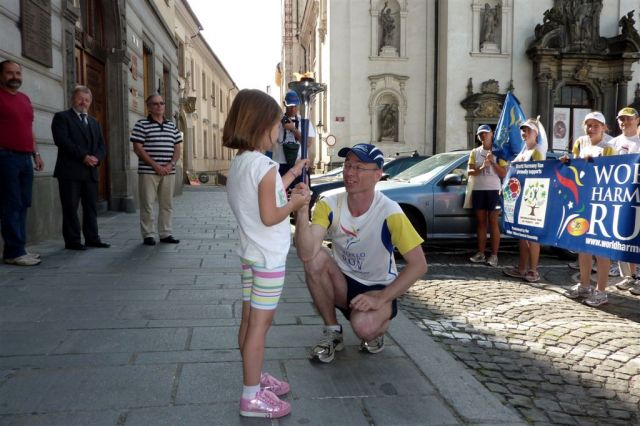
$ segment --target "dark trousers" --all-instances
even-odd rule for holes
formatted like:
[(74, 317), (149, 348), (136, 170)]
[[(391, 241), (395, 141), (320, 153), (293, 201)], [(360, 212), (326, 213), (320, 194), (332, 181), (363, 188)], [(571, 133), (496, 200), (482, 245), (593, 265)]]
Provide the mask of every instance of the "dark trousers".
[(58, 179), (59, 191), (62, 208), (63, 218), (62, 234), (66, 244), (77, 243), (81, 243), (80, 222), (78, 216), (78, 208), (81, 201), (83, 214), (82, 227), (82, 232), (85, 238), (85, 243), (91, 243), (101, 241), (98, 233), (97, 214), (97, 205), (98, 189), (97, 182), (89, 180), (76, 180)]
[[(287, 164), (280, 164), (279, 167), (279, 173), (281, 177), (285, 175), (285, 174), (293, 167)], [(295, 178), (286, 190), (290, 190), (294, 188), (298, 183), (302, 182), (302, 176), (297, 176), (299, 177)]]
[(10, 259), (26, 255), (26, 222), (27, 210), (31, 205), (33, 178), (33, 164), (31, 154), (14, 152), (2, 149), (0, 153), (0, 225), (4, 246), (3, 259)]

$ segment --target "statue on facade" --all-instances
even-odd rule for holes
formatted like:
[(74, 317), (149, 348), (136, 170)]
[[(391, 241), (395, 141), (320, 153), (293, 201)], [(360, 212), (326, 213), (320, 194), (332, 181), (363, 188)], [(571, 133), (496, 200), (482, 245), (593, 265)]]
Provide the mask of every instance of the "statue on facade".
[(380, 134), (379, 141), (386, 139), (395, 140), (397, 135), (397, 110), (395, 105), (389, 104), (385, 104), (380, 114)]
[(627, 13), (627, 15), (622, 17), (619, 21), (619, 25), (621, 28), (621, 32), (623, 35), (627, 35), (631, 34), (635, 31), (635, 19), (633, 18), (634, 10), (633, 10)]
[(599, 29), (600, 25), (600, 17), (603, 6), (603, 0), (568, 0), (560, 1), (556, 0), (556, 5), (544, 12), (543, 24), (536, 25), (535, 32), (535, 40), (531, 46), (559, 48), (577, 52), (587, 52), (600, 51), (606, 48), (606, 42), (600, 35)]
[(392, 14), (391, 15), (391, 10), (388, 6), (388, 2), (385, 3), (380, 15), (380, 21), (382, 29), (382, 37), (381, 48), (385, 46), (393, 46), (393, 39), (395, 28), (395, 20)]
[(485, 2), (485, 9), (483, 14), (482, 27), (482, 36), (481, 43), (496, 43), (496, 31), (498, 22), (498, 18), (497, 14), (498, 10), (498, 6), (491, 8), (489, 4)]

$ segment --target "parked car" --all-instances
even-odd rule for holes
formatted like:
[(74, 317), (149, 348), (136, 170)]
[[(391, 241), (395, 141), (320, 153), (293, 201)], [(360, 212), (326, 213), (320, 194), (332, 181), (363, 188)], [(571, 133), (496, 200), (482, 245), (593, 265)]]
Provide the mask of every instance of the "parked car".
[[(311, 179), (311, 187), (312, 194), (310, 206), (314, 206), (319, 193), (344, 186), (342, 172), (342, 168), (339, 168), (339, 173), (333, 170), (327, 174), (316, 177)], [(383, 166), (384, 173), (382, 180), (385, 180), (395, 176), (403, 171), (428, 158), (430, 156), (420, 155), (415, 152), (409, 156), (400, 156), (387, 160)]]
[[(376, 188), (400, 205), (417, 232), (426, 240), (453, 239), (467, 239), (476, 237), (476, 218), (472, 209), (464, 209), (463, 206), (468, 178), (467, 167), (470, 151), (455, 151), (435, 155), (416, 164), (386, 181), (382, 181), (377, 184)], [(557, 249), (560, 255), (571, 257), (570, 252), (561, 249)], [(548, 152), (547, 159), (555, 159), (559, 157), (556, 153)]]

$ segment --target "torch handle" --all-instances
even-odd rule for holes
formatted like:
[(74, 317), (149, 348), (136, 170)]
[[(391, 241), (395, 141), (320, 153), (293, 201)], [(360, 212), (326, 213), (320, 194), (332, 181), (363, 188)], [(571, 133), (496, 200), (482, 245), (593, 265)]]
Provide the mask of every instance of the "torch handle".
[[(301, 137), (300, 141), (301, 159), (308, 159), (308, 133), (309, 121), (307, 117), (302, 117), (300, 125)], [(301, 178), (303, 182), (308, 184), (307, 179), (307, 169), (303, 168), (301, 172)]]

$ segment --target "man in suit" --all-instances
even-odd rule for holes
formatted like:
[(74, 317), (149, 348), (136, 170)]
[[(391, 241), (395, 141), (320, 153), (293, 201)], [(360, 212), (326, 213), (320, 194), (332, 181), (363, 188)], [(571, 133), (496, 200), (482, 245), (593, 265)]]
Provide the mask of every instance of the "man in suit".
[[(98, 166), (105, 157), (105, 144), (99, 124), (94, 118), (87, 114), (92, 101), (92, 94), (90, 88), (78, 85), (73, 92), (71, 100), (72, 108), (55, 114), (51, 125), (54, 142), (58, 148), (58, 154), (53, 176), (58, 179), (59, 191), (63, 214), (63, 234), (66, 249), (75, 250), (84, 250), (88, 247), (107, 248), (111, 245), (100, 240), (98, 232), (97, 216), (98, 178)], [(80, 223), (77, 212), (80, 201), (83, 209), (82, 232), (85, 238), (85, 244), (82, 244)]]

